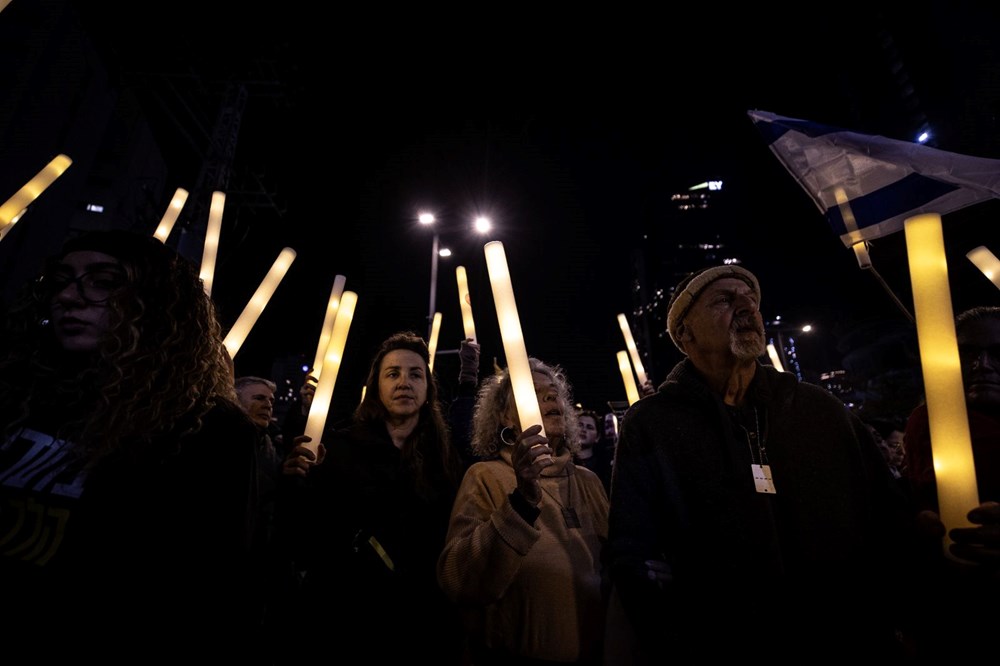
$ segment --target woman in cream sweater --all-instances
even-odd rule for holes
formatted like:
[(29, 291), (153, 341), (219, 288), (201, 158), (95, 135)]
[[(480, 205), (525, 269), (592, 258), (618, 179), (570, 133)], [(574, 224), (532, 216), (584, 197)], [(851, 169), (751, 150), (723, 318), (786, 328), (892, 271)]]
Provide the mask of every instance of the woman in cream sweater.
[(543, 422), (520, 431), (509, 374), (505, 370), (485, 381), (479, 392), (473, 418), (472, 448), (482, 460), (467, 470), (451, 514), (445, 548), (438, 562), (438, 580), (448, 596), (460, 606), (469, 642), (469, 660), (473, 665), (534, 663), (599, 663), (604, 623), (599, 553), (607, 535), (608, 498), (600, 480), (591, 470), (573, 465), (572, 454), (579, 445), (577, 415), (570, 398), (570, 387), (560, 368), (529, 359)]

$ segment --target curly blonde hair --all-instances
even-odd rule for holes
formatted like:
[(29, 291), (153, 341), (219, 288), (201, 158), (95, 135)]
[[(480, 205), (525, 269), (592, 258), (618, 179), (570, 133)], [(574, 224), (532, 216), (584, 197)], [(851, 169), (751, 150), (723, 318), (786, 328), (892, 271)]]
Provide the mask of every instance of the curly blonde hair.
[(126, 276), (126, 285), (108, 299), (109, 329), (95, 353), (82, 359), (63, 352), (46, 324), (51, 300), (27, 293), (8, 313), (4, 335), (5, 356), (0, 362), (0, 413), (8, 433), (39, 414), (63, 414), (56, 436), (72, 440), (90, 464), (124, 448), (137, 453), (166, 435), (176, 436), (199, 430), (202, 418), (219, 403), (237, 409), (231, 362), (222, 343), (222, 330), (214, 308), (193, 265), (154, 238), (116, 230), (87, 233), (66, 243), (61, 253), (49, 262), (56, 263), (71, 252), (92, 250), (116, 257)]
[[(496, 457), (501, 447), (500, 434), (503, 428), (503, 417), (514, 404), (513, 392), (509, 371), (505, 368), (483, 382), (478, 393), (473, 413), (473, 425), (471, 443), (472, 451), (482, 459)], [(555, 386), (560, 409), (565, 423), (565, 433), (562, 444), (572, 453), (578, 452), (580, 447), (579, 427), (576, 410), (572, 398), (572, 388), (561, 367), (557, 365), (550, 365), (534, 358), (528, 358), (532, 373), (540, 373), (551, 379)], [(552, 449), (558, 451), (558, 444)]]

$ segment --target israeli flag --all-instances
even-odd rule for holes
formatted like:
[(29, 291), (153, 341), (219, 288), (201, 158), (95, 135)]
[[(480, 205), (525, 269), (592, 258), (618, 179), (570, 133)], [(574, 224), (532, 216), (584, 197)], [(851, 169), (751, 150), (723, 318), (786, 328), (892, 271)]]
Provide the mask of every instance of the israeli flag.
[(859, 133), (751, 109), (749, 115), (775, 155), (810, 196), (847, 247), (903, 230), (905, 219), (924, 213), (946, 214), (987, 199), (1000, 197), (1000, 160), (980, 158), (942, 151), (919, 144)]

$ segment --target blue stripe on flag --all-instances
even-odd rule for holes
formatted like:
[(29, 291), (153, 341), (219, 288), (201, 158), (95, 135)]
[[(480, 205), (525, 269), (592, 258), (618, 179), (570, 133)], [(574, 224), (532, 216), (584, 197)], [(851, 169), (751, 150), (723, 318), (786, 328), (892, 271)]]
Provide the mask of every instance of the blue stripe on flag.
[[(901, 212), (917, 209), (946, 194), (959, 190), (960, 186), (925, 177), (919, 174), (912, 173), (898, 181), (848, 202), (859, 230), (881, 223), (897, 215)], [(832, 206), (825, 211), (828, 221), (838, 235), (848, 233), (838, 206)]]
[[(975, 157), (942, 151), (910, 142), (863, 134), (806, 120), (785, 117), (762, 111), (748, 111), (772, 152), (814, 201), (845, 246), (902, 231), (906, 218), (922, 213), (946, 214), (990, 198), (1000, 198), (1000, 160)], [(848, 202), (856, 226), (848, 231), (839, 206), (833, 204), (839, 190), (851, 198)]]

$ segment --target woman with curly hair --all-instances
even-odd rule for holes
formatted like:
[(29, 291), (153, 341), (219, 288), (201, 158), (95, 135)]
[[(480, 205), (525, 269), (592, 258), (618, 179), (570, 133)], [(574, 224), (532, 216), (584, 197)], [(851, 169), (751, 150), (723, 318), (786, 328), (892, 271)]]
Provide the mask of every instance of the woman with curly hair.
[(461, 608), (469, 641), (469, 662), (473, 665), (567, 663), (600, 664), (604, 619), (600, 565), (600, 550), (607, 536), (608, 499), (601, 481), (591, 470), (574, 465), (571, 458), (579, 447), (577, 414), (571, 400), (570, 387), (560, 367), (529, 359), (543, 423), (520, 431), (510, 378), (506, 369), (482, 384), (474, 407), (472, 449), (482, 460), (467, 469), (452, 511), (445, 547), (438, 562), (438, 579), (445, 592)]
[[(435, 571), (462, 468), (443, 415), (437, 383), (428, 366), (429, 354), (424, 340), (412, 332), (399, 332), (384, 340), (372, 360), (364, 397), (349, 428), (326, 434), (317, 460), (307, 448), (298, 445), (285, 461), (286, 484), (278, 499), (279, 525), (292, 542), (297, 566), (304, 570), (298, 628), (307, 634), (333, 632), (339, 645), (348, 642), (368, 652), (373, 663), (427, 662), (437, 664), (458, 664), (462, 635), (457, 613), (437, 585)], [(310, 660), (312, 651), (305, 657), (290, 655), (293, 663)], [(309, 440), (303, 435), (295, 443)]]
[(193, 267), (157, 240), (122, 231), (89, 232), (67, 242), (27, 293), (7, 311), (0, 368), (0, 517), (0, 622), (8, 641), (20, 641), (41, 660), (59, 650), (114, 659), (129, 654), (127, 645), (145, 644), (160, 655), (181, 654), (196, 644), (209, 649), (242, 634), (252, 620), (244, 614), (256, 488), (254, 429), (235, 401), (232, 375), (215, 312)]

